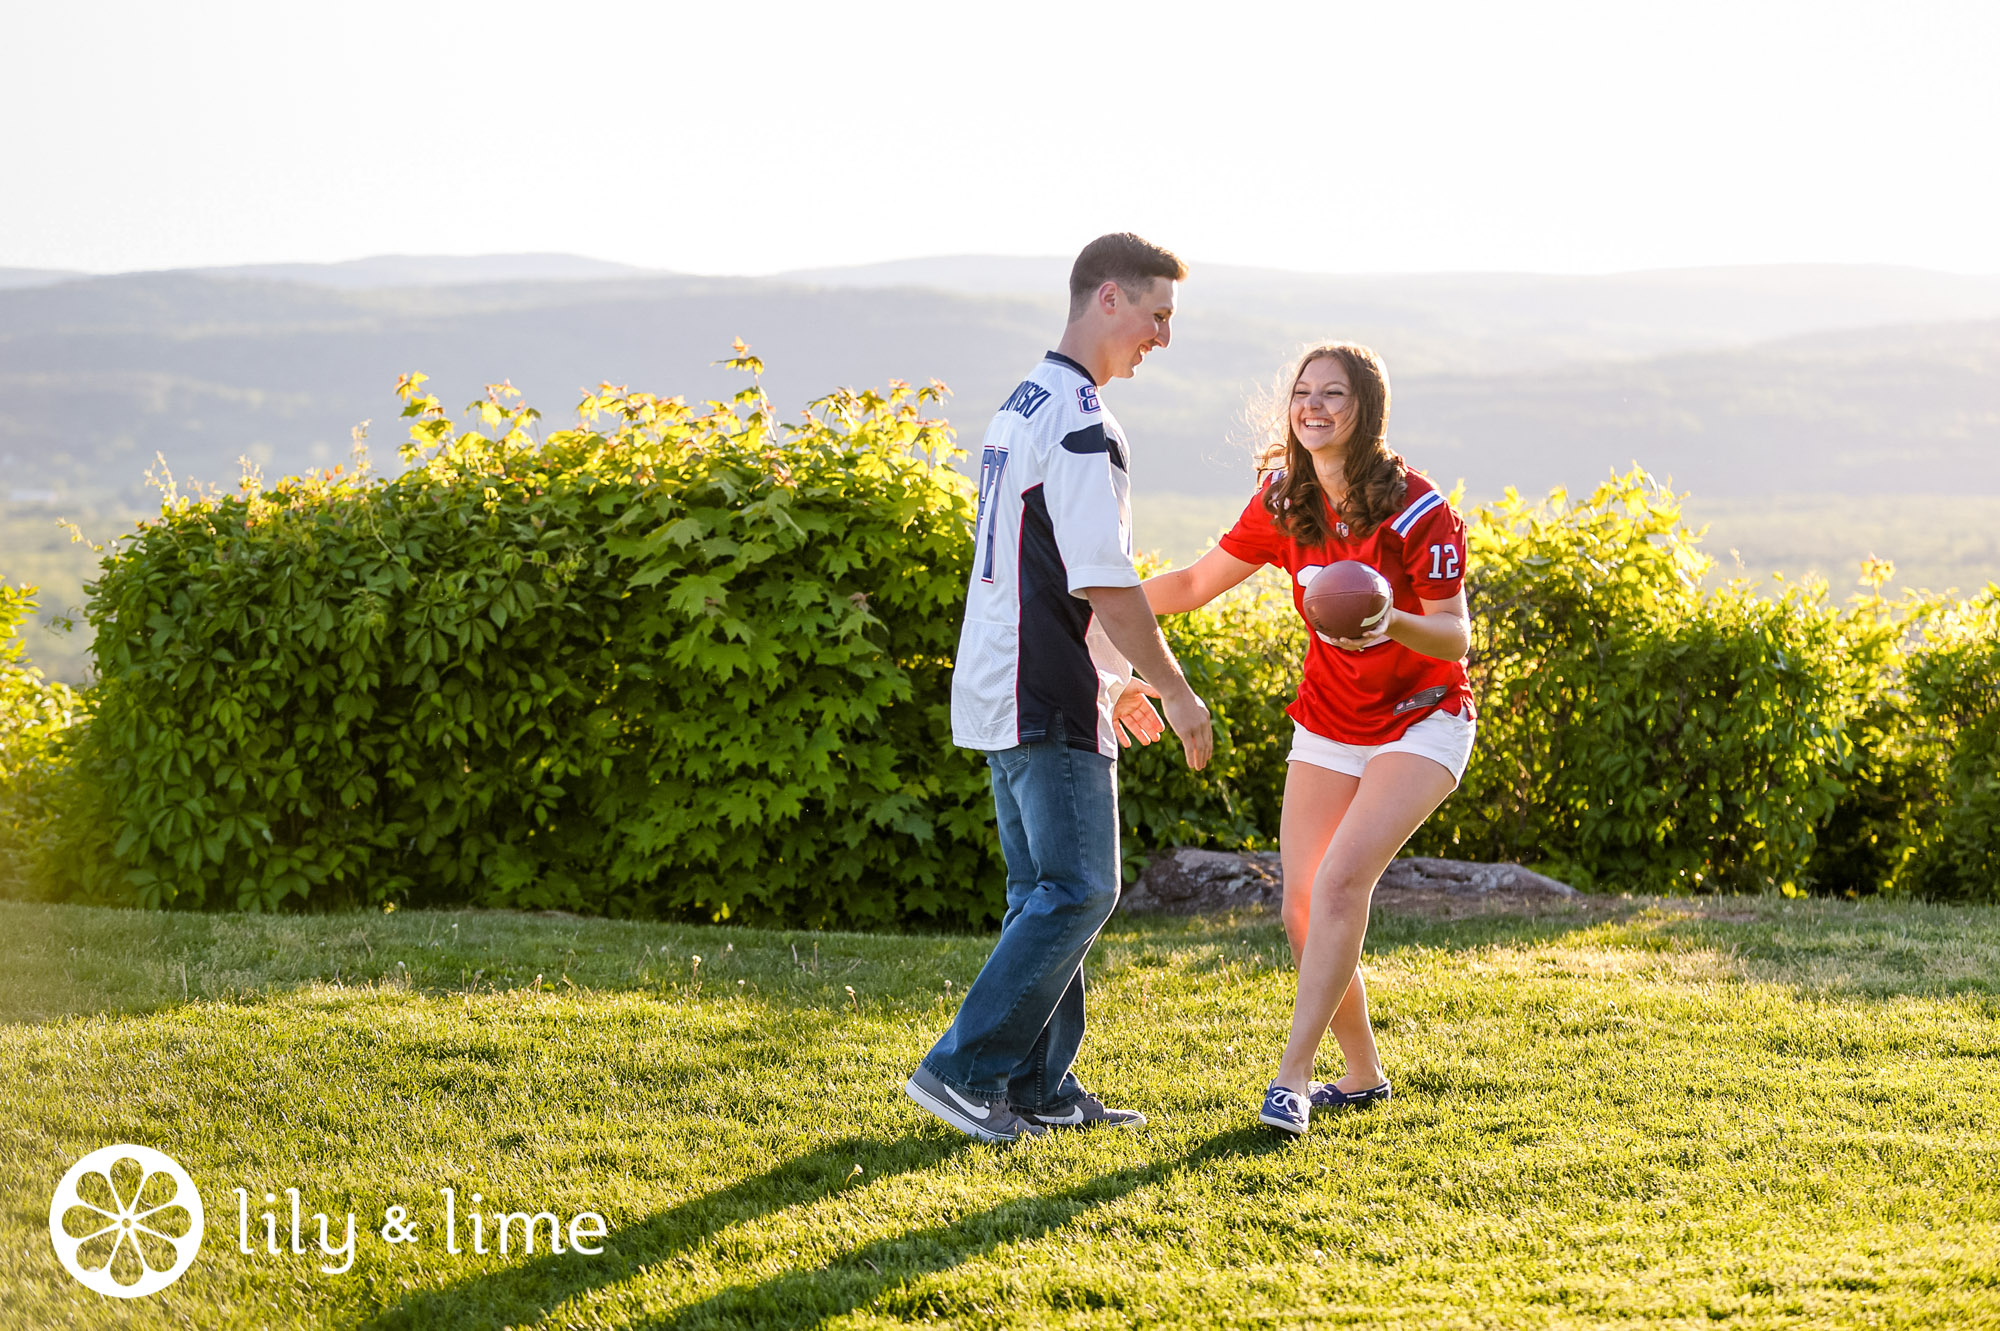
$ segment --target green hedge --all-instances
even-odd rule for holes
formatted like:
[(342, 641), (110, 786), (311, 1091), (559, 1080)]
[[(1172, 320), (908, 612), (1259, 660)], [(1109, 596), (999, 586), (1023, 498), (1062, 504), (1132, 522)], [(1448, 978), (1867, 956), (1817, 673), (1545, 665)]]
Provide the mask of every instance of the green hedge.
[[(155, 906), (260, 909), (455, 903), (809, 924), (979, 924), (997, 918), (1004, 894), (983, 764), (948, 743), (949, 671), (970, 555), (971, 488), (949, 466), (946, 430), (920, 413), (938, 390), (834, 394), (782, 427), (755, 388), (707, 408), (608, 388), (584, 401), (581, 426), (534, 440), (535, 416), (498, 390), (474, 405), (479, 427), (458, 434), (415, 375), (403, 385), (415, 464), (395, 479), (327, 473), (168, 503), (106, 559), (90, 598), (99, 684), (82, 698), (21, 669), (11, 635), (24, 595), (0, 587), (0, 883), (34, 861), (45, 889), (74, 898)], [(1703, 592), (1706, 563), (1673, 495), (1636, 470), (1581, 499), (1508, 497), (1475, 515), (1469, 578), (1482, 735), (1464, 786), (1417, 836), (1415, 851), (1533, 863), (1587, 887), (1641, 890), (1891, 891), (1974, 900), (2000, 899), (2000, 597), (1835, 606), (1815, 583), (1760, 597), (1739, 585)], [(1120, 781), (1129, 870), (1145, 848), (1275, 846), (1303, 632), (1284, 589), (1258, 581), (1165, 628), (1218, 725), (1215, 762), (1193, 775), (1172, 741), (1126, 752)]]
[(1292, 722), (1284, 713), (1295, 692), (1306, 644), (1305, 631), (1282, 581), (1258, 578), (1194, 612), (1163, 619), (1162, 630), (1194, 688), (1210, 708), (1217, 740), (1210, 766), (1197, 773), (1187, 767), (1180, 744), (1169, 733), (1161, 743), (1124, 750), (1120, 760), (1120, 801), (1129, 873), (1135, 873), (1147, 850), (1173, 845), (1231, 849), (1275, 849)]
[(78, 893), (139, 904), (259, 909), (399, 901), (870, 925), (916, 918), (966, 923), (991, 918), (1002, 904), (983, 766), (948, 744), (948, 673), (969, 559), (970, 487), (938, 457), (944, 430), (918, 412), (939, 390), (833, 395), (781, 428), (755, 388), (708, 409), (609, 388), (583, 403), (584, 427), (532, 441), (533, 414), (497, 391), (475, 406), (483, 430), (457, 434), (415, 376), (403, 388), (422, 460), (393, 481), (325, 473), (218, 498), (176, 499), (105, 562), (87, 611), (96, 628), (96, 715), (74, 755), (84, 801), (63, 858)]
[(0, 890), (23, 896), (40, 878), (36, 866), (48, 856), (54, 829), (54, 794), (60, 770), (62, 746), (74, 723), (83, 716), (83, 704), (76, 692), (64, 684), (45, 680), (39, 671), (26, 666), (18, 631), (35, 607), (33, 587), (13, 587), (0, 582)]
[(1904, 674), (1904, 749), (1909, 777), (1900, 841), (1905, 848), (1893, 888), (1937, 899), (2000, 901), (2000, 585), (1969, 602), (1927, 604)]
[[(2000, 589), (1968, 604), (1923, 597), (1891, 603), (1875, 594), (1840, 608), (1817, 581), (1760, 595), (1742, 582), (1704, 591), (1709, 564), (1673, 493), (1637, 469), (1575, 500), (1560, 490), (1533, 504), (1512, 492), (1474, 515), (1467, 587), (1474, 614), (1473, 679), (1481, 713), (1479, 742), (1462, 787), (1412, 840), (1413, 853), (1530, 863), (1585, 888), (1645, 891), (1780, 891), (2000, 900)], [(1171, 641), (1218, 712), (1220, 742), (1213, 781), (1190, 775), (1159, 750), (1127, 755), (1123, 794), (1139, 845), (1273, 846), (1292, 724), (1282, 712), (1294, 689), (1305, 642), (1287, 596), (1267, 592), (1167, 621)]]
[(1535, 505), (1512, 493), (1478, 512), (1467, 563), (1481, 732), (1463, 787), (1418, 835), (1422, 849), (1470, 858), (1532, 861), (1577, 884), (1646, 890), (1801, 890), (1819, 826), (1833, 813), (1854, 753), (1846, 732), (1869, 694), (1873, 657), (1858, 651), (1852, 619), (1829, 604), (1823, 586), (1791, 587), (1775, 597), (1756, 597), (1740, 584), (1705, 593), (1699, 583), (1708, 566), (1671, 493), (1635, 469), (1574, 503), (1562, 491)]

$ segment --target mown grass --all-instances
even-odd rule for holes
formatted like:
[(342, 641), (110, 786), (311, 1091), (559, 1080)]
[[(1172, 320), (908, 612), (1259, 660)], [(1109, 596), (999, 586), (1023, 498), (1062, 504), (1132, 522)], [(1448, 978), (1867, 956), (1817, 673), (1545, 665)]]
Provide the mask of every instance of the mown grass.
[[(1086, 1080), (1153, 1118), (1144, 1130), (997, 1147), (967, 1143), (915, 1111), (898, 1088), (985, 955), (986, 939), (771, 933), (467, 912), (289, 918), (150, 914), (0, 903), (0, 1324), (9, 1327), (993, 1326), (2000, 1326), (2000, 910), (1740, 900), (1708, 904), (1635, 902), (1447, 921), (1378, 915), (1369, 963), (1376, 1018), (1399, 1096), (1383, 1110), (1327, 1119), (1295, 1145), (1258, 1130), (1252, 1113), (1280, 1046), (1292, 980), (1275, 920), (1116, 921), (1095, 955)], [(49, 1196), (72, 1160), (118, 1140), (156, 1145), (189, 1167), (209, 1207), (204, 1251), (180, 1283), (149, 1299), (116, 1304), (76, 1286), (54, 1261), (47, 1234)], [(433, 1230), (441, 1185), (507, 1210), (600, 1211), (613, 1225), (603, 1255), (446, 1255)], [(236, 1250), (236, 1188), (301, 1188), (306, 1212), (357, 1213), (358, 1257), (346, 1275), (321, 1274), (322, 1257)], [(391, 1248), (376, 1235), (391, 1203), (426, 1224), (418, 1244)]]

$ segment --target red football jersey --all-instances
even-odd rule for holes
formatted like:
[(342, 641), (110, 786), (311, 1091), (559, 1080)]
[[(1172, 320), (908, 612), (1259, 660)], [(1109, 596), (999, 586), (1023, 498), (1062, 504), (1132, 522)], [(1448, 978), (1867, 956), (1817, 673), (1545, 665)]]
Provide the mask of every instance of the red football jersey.
[[(1444, 600), (1461, 590), (1466, 551), (1465, 522), (1427, 478), (1410, 469), (1403, 509), (1365, 538), (1351, 537), (1332, 509), (1336, 532), (1329, 544), (1306, 548), (1284, 532), (1264, 505), (1262, 488), (1252, 497), (1235, 526), (1220, 538), (1220, 548), (1242, 561), (1279, 566), (1291, 575), (1293, 601), (1302, 617), (1305, 585), (1321, 567), (1349, 559), (1375, 567), (1389, 582), (1397, 610), (1422, 614), (1421, 600)], [(1312, 631), (1298, 693), (1287, 714), (1311, 732), (1344, 743), (1371, 746), (1395, 741), (1413, 724), (1441, 708), (1461, 717), (1473, 714), (1464, 662), (1442, 662), (1387, 639), (1360, 652), (1336, 648)]]

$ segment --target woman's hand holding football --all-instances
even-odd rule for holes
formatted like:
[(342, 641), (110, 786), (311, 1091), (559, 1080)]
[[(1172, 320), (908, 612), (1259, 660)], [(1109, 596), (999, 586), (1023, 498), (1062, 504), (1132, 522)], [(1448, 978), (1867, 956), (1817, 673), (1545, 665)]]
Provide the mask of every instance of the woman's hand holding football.
[(1324, 638), (1332, 645), (1346, 651), (1363, 651), (1390, 639), (1392, 626), (1401, 618), (1406, 617), (1406, 613), (1390, 606), (1371, 634), (1363, 637), (1337, 638)]

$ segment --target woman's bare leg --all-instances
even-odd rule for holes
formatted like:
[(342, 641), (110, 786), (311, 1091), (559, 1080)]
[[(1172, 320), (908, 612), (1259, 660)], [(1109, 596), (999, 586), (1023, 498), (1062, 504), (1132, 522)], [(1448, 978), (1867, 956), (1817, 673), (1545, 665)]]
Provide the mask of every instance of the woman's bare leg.
[(1283, 875), (1283, 898), (1281, 913), (1296, 966), (1305, 945), (1310, 915), (1312, 883), (1335, 833), (1360, 786), (1359, 778), (1297, 761), (1289, 763), (1281, 813), (1280, 846)]
[[(1300, 761), (1289, 764), (1281, 818), (1281, 857), (1283, 872), (1283, 903), (1280, 910), (1297, 967), (1306, 941), (1311, 911), (1312, 884), (1337, 829), (1359, 789), (1360, 779)], [(1384, 1078), (1369, 1019), (1364, 979), (1358, 968), (1329, 1025), (1342, 1052), (1346, 1070), (1336, 1085), (1349, 1092), (1379, 1085)]]
[(1307, 935), (1299, 956), (1298, 988), (1292, 1030), (1275, 1081), (1302, 1094), (1307, 1090), (1318, 1045), (1356, 977), (1374, 885), (1402, 845), (1455, 787), (1453, 775), (1438, 762), (1414, 754), (1395, 752), (1376, 755), (1368, 764), (1313, 879)]

